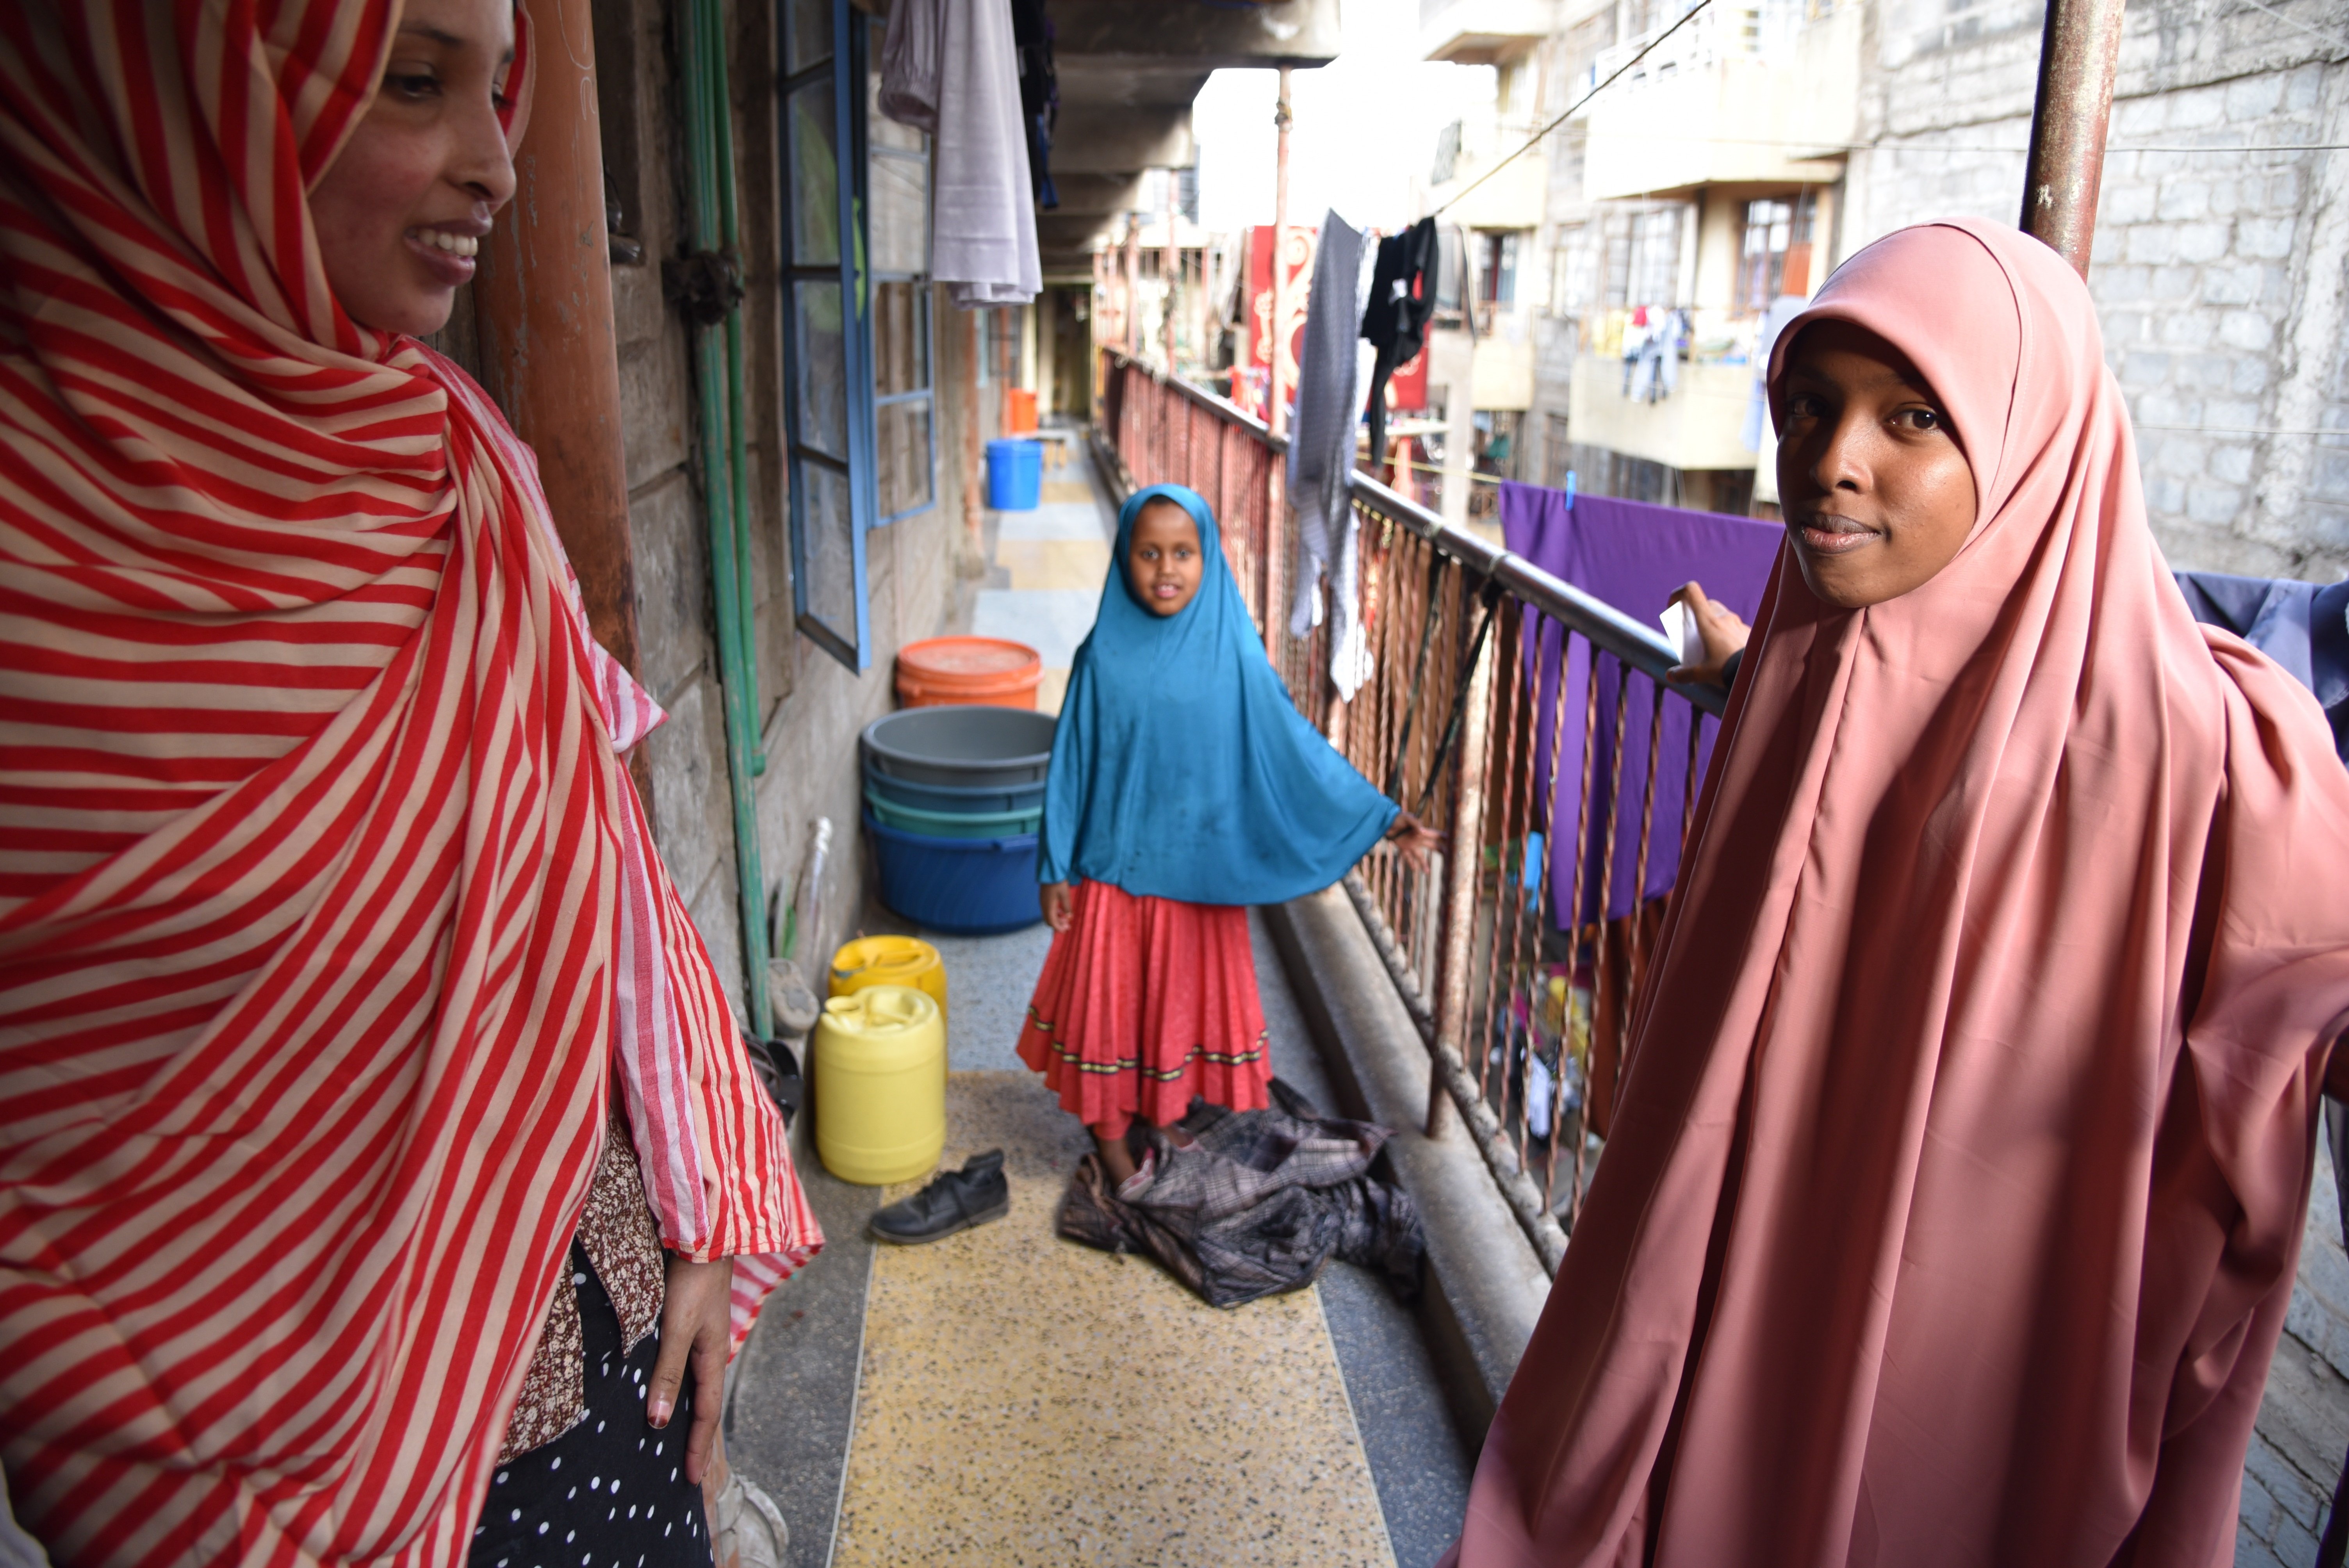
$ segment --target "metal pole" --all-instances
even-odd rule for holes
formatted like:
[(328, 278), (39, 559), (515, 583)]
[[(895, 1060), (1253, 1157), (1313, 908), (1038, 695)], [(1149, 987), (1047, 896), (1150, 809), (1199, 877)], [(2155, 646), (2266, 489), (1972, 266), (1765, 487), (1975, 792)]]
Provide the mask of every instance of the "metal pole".
[(1164, 211), (1166, 228), (1162, 270), (1165, 289), (1163, 331), (1164, 348), (1167, 375), (1175, 373), (1176, 313), (1177, 285), (1180, 280), (1181, 263), (1175, 228), (1177, 214), (1176, 189), (1178, 171), (1171, 168), (1166, 170)]
[[(1453, 758), (1455, 783), (1444, 870), (1445, 885), (1441, 921), (1440, 979), (1437, 1004), (1437, 1039), (1455, 1047), (1464, 1062), (1470, 1055), (1468, 1018), (1478, 890), (1481, 871), (1495, 639), (1489, 639), (1479, 648), (1474, 667), (1460, 674), (1470, 684), (1463, 712), (1464, 724)], [(1432, 1074), (1424, 1130), (1430, 1138), (1440, 1137), (1457, 1113), (1440, 1073)], [(1461, 573), (1459, 593), (1462, 628), (1468, 625), (1477, 603), (1465, 573)]]
[(1278, 85), (1275, 123), (1277, 129), (1276, 188), (1272, 246), (1272, 327), (1270, 349), (1270, 407), (1268, 423), (1275, 438), (1286, 434), (1288, 424), (1285, 378), (1283, 373), (1287, 335), (1288, 283), (1284, 254), (1286, 232), (1288, 222), (1291, 110), (1290, 106), (1290, 67), (1278, 67)]
[(1128, 212), (1123, 255), (1123, 269), (1125, 290), (1123, 333), (1125, 349), (1130, 356), (1140, 358), (1142, 343), (1138, 294), (1139, 244), (1140, 227), (1139, 213)]
[(2126, 0), (2048, 0), (2020, 227), (2058, 252), (2085, 277), (2087, 273)]

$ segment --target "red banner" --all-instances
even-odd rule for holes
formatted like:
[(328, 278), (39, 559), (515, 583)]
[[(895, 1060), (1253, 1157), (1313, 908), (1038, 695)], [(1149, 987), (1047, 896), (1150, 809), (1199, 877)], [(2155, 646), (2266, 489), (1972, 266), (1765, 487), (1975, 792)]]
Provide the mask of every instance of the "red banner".
[(1233, 401), (1258, 418), (1268, 418), (1275, 342), (1280, 346), (1280, 378), (1285, 393), (1292, 397), (1297, 378), (1299, 341), (1308, 302), (1318, 230), (1290, 224), (1284, 232), (1281, 260), (1288, 274), (1284, 330), (1276, 335), (1273, 323), (1273, 228), (1260, 225), (1247, 231), (1247, 311), (1233, 386)]

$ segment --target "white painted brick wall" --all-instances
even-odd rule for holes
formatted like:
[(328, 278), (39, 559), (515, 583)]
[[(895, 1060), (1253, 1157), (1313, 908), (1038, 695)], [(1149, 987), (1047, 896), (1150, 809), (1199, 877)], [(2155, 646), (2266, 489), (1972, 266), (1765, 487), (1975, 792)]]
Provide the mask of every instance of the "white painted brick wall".
[[(2338, 332), (2349, 213), (2349, 153), (2135, 151), (2130, 148), (2299, 146), (2344, 141), (2344, 67), (2324, 64), (2323, 45), (2272, 15), (2220, 0), (2160, 0), (2130, 7), (2090, 278), (2113, 366), (2138, 424), (2147, 501), (2158, 537), (2178, 566), (2329, 581), (2349, 574), (2349, 369)], [(2030, 0), (1882, 0), (1876, 12), (1861, 108), (1862, 139), (1878, 145), (1850, 159), (1843, 253), (1904, 224), (1951, 214), (2016, 221), (2043, 10)], [(2349, 2), (2285, 0), (2289, 16), (2321, 32), (2349, 36)]]

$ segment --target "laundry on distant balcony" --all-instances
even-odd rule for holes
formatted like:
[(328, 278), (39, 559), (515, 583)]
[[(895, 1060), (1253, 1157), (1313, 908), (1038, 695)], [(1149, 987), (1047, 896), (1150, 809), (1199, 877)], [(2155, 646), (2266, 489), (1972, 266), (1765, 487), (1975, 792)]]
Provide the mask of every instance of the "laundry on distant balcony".
[(1042, 288), (1031, 173), (1011, 0), (897, 0), (884, 44), (879, 106), (886, 116), (930, 134), (934, 140), (933, 275), (960, 308), (1027, 304)]
[(1624, 335), (1625, 396), (1634, 402), (1652, 403), (1671, 396), (1677, 387), (1679, 361), (1692, 332), (1688, 314), (1676, 308), (1643, 306), (1635, 310)]

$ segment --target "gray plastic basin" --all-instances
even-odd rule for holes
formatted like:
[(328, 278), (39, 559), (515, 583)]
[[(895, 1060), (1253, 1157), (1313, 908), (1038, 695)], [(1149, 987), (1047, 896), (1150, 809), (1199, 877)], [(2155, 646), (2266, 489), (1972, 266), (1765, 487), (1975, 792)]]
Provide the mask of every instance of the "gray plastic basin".
[(983, 706), (946, 706), (903, 710), (874, 720), (863, 732), (865, 756), (876, 772), (914, 782), (953, 787), (1003, 787), (1042, 782), (1048, 770), (1056, 721), (1052, 717), (1025, 709)]

